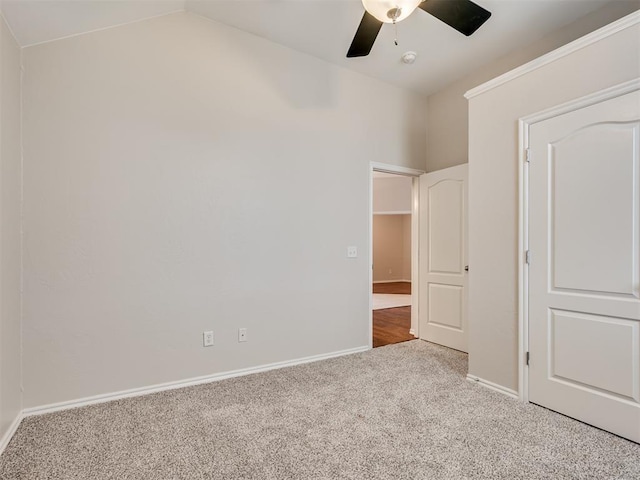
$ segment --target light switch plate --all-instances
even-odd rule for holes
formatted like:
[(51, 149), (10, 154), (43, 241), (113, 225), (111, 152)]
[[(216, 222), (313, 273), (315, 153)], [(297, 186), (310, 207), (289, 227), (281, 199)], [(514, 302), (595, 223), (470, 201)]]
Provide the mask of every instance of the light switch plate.
[(247, 337), (247, 328), (239, 328), (238, 333), (238, 342), (246, 342), (248, 338)]

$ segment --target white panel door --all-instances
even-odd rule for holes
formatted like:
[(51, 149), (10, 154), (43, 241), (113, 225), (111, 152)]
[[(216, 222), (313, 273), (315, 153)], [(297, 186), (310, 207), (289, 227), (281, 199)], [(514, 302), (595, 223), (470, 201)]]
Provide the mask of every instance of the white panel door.
[(420, 203), (421, 207), (420, 232), (420, 327), (419, 331), (421, 339), (440, 344), (448, 347), (467, 352), (467, 276), (466, 272), (467, 252), (467, 190), (468, 166), (465, 164), (422, 175), (420, 181)]
[(529, 129), (531, 160), (529, 167), (529, 345), (530, 355), (528, 400), (640, 443), (640, 93), (636, 91), (533, 124)]

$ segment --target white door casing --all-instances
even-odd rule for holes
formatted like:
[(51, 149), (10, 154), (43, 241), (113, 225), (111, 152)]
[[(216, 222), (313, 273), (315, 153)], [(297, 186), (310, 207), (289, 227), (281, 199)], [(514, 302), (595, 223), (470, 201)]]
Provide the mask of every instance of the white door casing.
[(640, 93), (636, 90), (528, 125), (528, 140), (530, 151), (528, 198), (528, 248), (530, 252), (528, 271), (528, 337), (530, 357), (528, 376), (528, 399), (533, 402), (640, 443)]
[(467, 315), (467, 195), (468, 165), (464, 164), (430, 173), (420, 176), (420, 291), (419, 295), (420, 335), (421, 339), (466, 352), (468, 340)]
[(418, 259), (419, 239), (419, 212), (420, 208), (419, 201), (419, 178), (425, 171), (396, 165), (371, 162), (369, 176), (370, 191), (369, 206), (369, 265), (369, 330), (368, 335), (369, 347), (373, 348), (373, 324), (372, 305), (373, 291), (372, 287), (373, 281), (373, 177), (374, 171), (412, 177), (411, 246), (411, 281), (412, 285), (411, 304), (411, 328), (409, 333), (417, 337), (419, 329), (419, 304), (417, 292), (419, 285), (419, 263)]

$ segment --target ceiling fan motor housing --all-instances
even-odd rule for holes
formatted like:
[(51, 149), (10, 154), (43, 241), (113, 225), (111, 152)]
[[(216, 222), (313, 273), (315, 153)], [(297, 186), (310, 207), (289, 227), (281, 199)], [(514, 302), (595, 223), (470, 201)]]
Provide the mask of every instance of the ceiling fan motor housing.
[(400, 7), (396, 7), (391, 9), (387, 12), (387, 17), (391, 19), (392, 19), (393, 23), (396, 23), (397, 19), (401, 16), (402, 12), (402, 10)]
[(423, 0), (362, 0), (365, 10), (375, 17), (375, 18), (384, 23), (395, 23), (403, 20), (409, 16), (418, 6)]

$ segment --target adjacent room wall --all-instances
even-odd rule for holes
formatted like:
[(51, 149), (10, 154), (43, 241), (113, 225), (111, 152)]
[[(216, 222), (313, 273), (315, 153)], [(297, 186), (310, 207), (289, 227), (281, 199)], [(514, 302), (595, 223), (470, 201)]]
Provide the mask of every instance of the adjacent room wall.
[(616, 20), (640, 8), (640, 0), (630, 0), (613, 2), (598, 10), (581, 18), (523, 49), (511, 53), (496, 60), (467, 76), (451, 84), (444, 89), (428, 97), (428, 106), (427, 115), (429, 127), (427, 131), (427, 171), (433, 171), (468, 162), (468, 104), (463, 94), (468, 90), (497, 76), (555, 49)]
[(640, 77), (640, 28), (637, 24), (493, 89), (472, 97), (469, 102), (469, 153), (469, 253), (471, 269), (469, 275), (469, 373), (515, 391), (518, 387), (518, 228), (518, 122), (520, 118), (629, 80)]
[(373, 222), (372, 236), (373, 244), (373, 282), (404, 281), (411, 281), (411, 215), (373, 215)]
[(0, 449), (15, 420), (19, 417), (22, 407), (21, 378), (21, 345), (20, 322), (21, 299), (20, 295), (21, 269), (21, 250), (20, 227), (21, 205), (21, 147), (20, 142), (21, 52), (1, 14), (0, 16), (0, 226), (0, 420)]
[(412, 210), (412, 178), (407, 176), (387, 174), (382, 174), (386, 176), (373, 178), (373, 213), (410, 213)]
[[(425, 101), (421, 97), (229, 27), (190, 14), (182, 13), (24, 48), (24, 191), (25, 266), (24, 357), (25, 408), (315, 355), (368, 346), (369, 254), (368, 250), (370, 162), (390, 163), (423, 170), (425, 155)], [(215, 347), (202, 348), (202, 331), (214, 330)], [(238, 327), (248, 328), (248, 343), (237, 343)], [(349, 245), (358, 246), (358, 259), (345, 257)]]
[(373, 281), (377, 282), (407, 280), (411, 282), (411, 223), (412, 201), (412, 178), (407, 176), (387, 174), (382, 174), (375, 172), (373, 180), (373, 219), (372, 232), (373, 254)]

